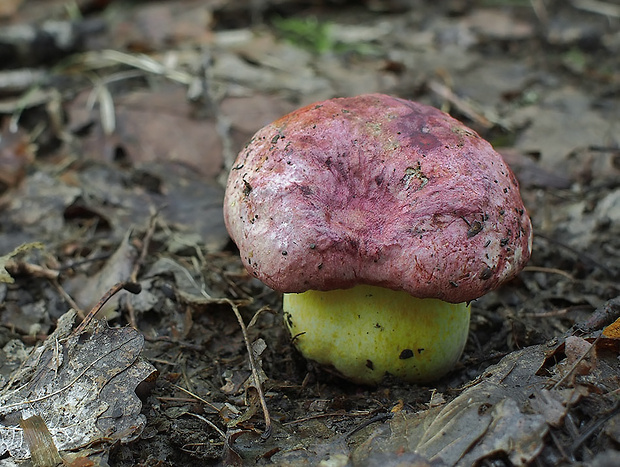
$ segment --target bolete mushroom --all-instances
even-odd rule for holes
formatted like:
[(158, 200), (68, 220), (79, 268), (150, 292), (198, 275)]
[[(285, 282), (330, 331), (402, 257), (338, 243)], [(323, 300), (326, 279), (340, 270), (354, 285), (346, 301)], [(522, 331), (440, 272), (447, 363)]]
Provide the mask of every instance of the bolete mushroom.
[(426, 382), (442, 376), (452, 368), (462, 353), (468, 334), (470, 302), (515, 276), (529, 259), (533, 232), (513, 173), (490, 144), (460, 122), (432, 107), (386, 95), (372, 94), (348, 98), (337, 98), (309, 105), (287, 115), (259, 130), (238, 156), (228, 179), (224, 208), (226, 225), (248, 271), (274, 290), (283, 292), (284, 320), (303, 356), (336, 369), (343, 376), (357, 383), (376, 384), (388, 373), (409, 382)]

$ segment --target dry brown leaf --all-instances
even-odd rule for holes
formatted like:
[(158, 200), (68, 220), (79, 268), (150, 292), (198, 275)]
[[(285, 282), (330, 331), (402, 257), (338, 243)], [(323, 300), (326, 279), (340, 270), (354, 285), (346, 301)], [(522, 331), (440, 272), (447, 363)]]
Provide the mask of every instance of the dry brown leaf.
[(85, 126), (92, 121), (97, 123), (84, 140), (83, 152), (93, 159), (110, 161), (121, 151), (129, 162), (137, 165), (154, 161), (163, 162), (172, 161), (188, 165), (206, 178), (213, 178), (220, 172), (223, 165), (223, 149), (216, 122), (212, 119), (200, 119), (194, 117), (195, 110), (186, 98), (186, 88), (177, 84), (165, 84), (154, 90), (141, 90), (118, 96), (112, 96), (116, 123), (114, 134), (106, 136), (102, 128), (98, 109), (88, 111), (87, 100), (90, 93), (83, 92), (69, 106), (69, 114), (72, 126), (77, 128)]
[[(569, 407), (565, 400), (562, 396), (563, 392), (559, 391), (554, 391), (552, 392), (547, 389), (543, 388), (540, 392), (536, 393), (530, 402), (531, 408), (537, 413), (542, 414), (549, 425), (556, 427), (560, 427), (563, 423), (564, 417), (568, 411)], [(564, 392), (574, 392), (574, 389), (565, 389)]]
[(584, 375), (588, 374), (595, 369), (597, 365), (596, 350), (591, 343), (580, 337), (574, 336), (568, 336), (565, 341), (565, 346), (566, 362), (568, 369), (577, 375)]
[[(73, 297), (78, 305), (84, 310), (88, 310), (94, 306), (100, 298), (115, 284), (128, 281), (138, 256), (136, 248), (130, 242), (128, 234), (126, 236), (112, 256), (108, 259), (103, 267), (96, 273), (91, 275), (87, 278), (81, 276), (76, 276), (67, 281), (66, 285), (69, 292), (73, 293)], [(109, 300), (99, 314), (100, 317), (106, 316), (110, 319), (110, 314), (116, 310), (120, 297), (128, 293), (123, 291)]]

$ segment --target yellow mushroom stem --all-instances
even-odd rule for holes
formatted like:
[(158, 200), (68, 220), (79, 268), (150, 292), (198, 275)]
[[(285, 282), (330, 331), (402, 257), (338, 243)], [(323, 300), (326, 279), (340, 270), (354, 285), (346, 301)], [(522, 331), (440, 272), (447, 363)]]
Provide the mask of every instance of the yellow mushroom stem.
[(470, 308), (466, 303), (451, 304), (437, 299), (420, 299), (401, 291), (396, 291), (374, 286), (360, 285), (350, 289), (327, 291), (309, 291), (298, 294), (284, 294), (284, 320), (296, 346), (305, 357), (320, 364), (332, 366), (344, 377), (354, 382), (365, 384), (378, 384), (387, 373), (407, 382), (428, 382), (439, 378), (452, 369), (460, 357), (468, 336)]

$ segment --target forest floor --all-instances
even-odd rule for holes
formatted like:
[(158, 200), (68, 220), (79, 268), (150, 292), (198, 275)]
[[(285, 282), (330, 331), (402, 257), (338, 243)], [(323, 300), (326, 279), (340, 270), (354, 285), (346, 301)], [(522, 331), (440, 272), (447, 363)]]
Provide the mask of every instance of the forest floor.
[[(181, 1), (4, 0), (0, 14), (0, 465), (53, 465), (62, 458), (67, 465), (158, 466), (208, 465), (443, 466), (577, 465), (620, 466), (620, 178), (620, 4), (617, 0), (428, 2), (423, 0), (307, 1), (279, 0)], [(376, 388), (351, 384), (301, 358), (282, 324), (281, 297), (246, 274), (222, 217), (223, 186), (235, 156), (256, 130), (298, 107), (327, 98), (379, 92), (430, 104), (450, 113), (490, 141), (515, 172), (534, 227), (533, 256), (517, 279), (473, 302), (470, 336), (458, 366), (440, 381), (420, 386), (388, 379)], [(73, 327), (117, 283), (140, 283), (141, 293), (122, 290), (103, 306), (96, 320), (80, 336)]]

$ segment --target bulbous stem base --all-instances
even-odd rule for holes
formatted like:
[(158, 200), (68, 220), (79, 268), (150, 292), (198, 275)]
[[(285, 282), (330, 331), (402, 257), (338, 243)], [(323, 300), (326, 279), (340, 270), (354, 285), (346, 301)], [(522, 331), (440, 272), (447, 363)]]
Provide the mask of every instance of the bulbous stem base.
[(404, 292), (374, 286), (360, 285), (347, 290), (315, 291), (284, 295), (284, 320), (292, 336), (295, 345), (306, 358), (334, 368), (345, 378), (357, 383), (375, 385), (388, 373), (408, 382), (429, 382), (446, 374), (460, 358), (468, 336), (470, 308), (466, 303), (453, 304), (434, 299), (418, 299)]

